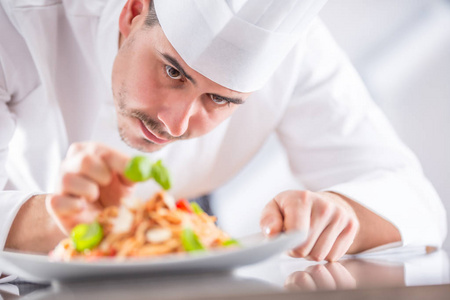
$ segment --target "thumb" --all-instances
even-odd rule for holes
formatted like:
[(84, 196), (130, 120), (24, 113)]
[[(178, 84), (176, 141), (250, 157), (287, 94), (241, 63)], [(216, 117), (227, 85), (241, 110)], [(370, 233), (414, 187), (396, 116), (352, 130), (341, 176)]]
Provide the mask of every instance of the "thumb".
[(103, 160), (112, 171), (117, 175), (120, 182), (121, 183), (126, 186), (131, 187), (136, 183), (127, 178), (124, 174), (126, 168), (131, 159), (131, 158), (124, 154), (120, 152), (110, 148), (109, 148), (103, 153), (102, 158)]
[(273, 236), (279, 234), (283, 229), (283, 216), (281, 212), (277, 202), (275, 200), (271, 200), (265, 207), (262, 212), (260, 220), (260, 227), (263, 233), (267, 236)]

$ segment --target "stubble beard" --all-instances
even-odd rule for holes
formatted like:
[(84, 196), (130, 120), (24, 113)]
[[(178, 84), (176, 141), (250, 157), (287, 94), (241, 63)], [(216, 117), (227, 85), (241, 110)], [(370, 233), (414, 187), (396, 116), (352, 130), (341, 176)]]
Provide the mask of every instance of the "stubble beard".
[[(186, 139), (187, 135), (174, 138), (165, 131), (161, 129), (162, 125), (158, 122), (154, 120), (146, 114), (137, 110), (131, 110), (125, 105), (127, 97), (127, 92), (124, 84), (122, 84), (117, 94), (114, 96), (117, 102), (116, 113), (117, 114), (125, 119), (137, 119), (153, 132), (158, 134), (158, 136), (171, 141), (177, 140)], [(128, 128), (118, 120), (118, 132), (122, 141), (130, 147), (143, 152), (153, 152), (159, 150), (165, 146), (157, 144), (145, 138), (138, 139), (143, 143), (137, 143), (132, 141), (129, 133), (133, 131), (133, 128)], [(148, 146), (152, 147), (150, 150)]]
[(143, 138), (139, 140), (146, 144), (151, 146), (154, 149), (149, 149), (149, 147), (144, 145), (138, 144), (135, 143), (130, 140), (127, 134), (127, 130), (123, 128), (123, 126), (118, 125), (118, 129), (119, 135), (122, 141), (130, 147), (139, 151), (144, 152), (151, 153), (149, 152), (154, 152), (162, 148), (161, 146), (154, 143), (144, 138)]

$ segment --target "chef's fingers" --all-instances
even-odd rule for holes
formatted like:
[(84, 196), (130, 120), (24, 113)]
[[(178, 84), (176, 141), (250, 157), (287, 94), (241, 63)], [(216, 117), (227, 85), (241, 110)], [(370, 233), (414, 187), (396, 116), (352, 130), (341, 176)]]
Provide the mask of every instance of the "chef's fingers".
[(287, 191), (279, 194), (274, 199), (278, 204), (283, 215), (284, 219), (284, 227), (285, 231), (298, 230), (307, 232), (310, 226), (311, 204), (310, 192), (306, 191)]
[(62, 180), (60, 189), (62, 194), (75, 196), (87, 199), (87, 200), (92, 202), (97, 200), (99, 196), (99, 188), (97, 184), (81, 175), (72, 173), (66, 173), (62, 175)]
[(133, 183), (124, 177), (123, 174), (127, 164), (131, 158), (107, 146), (97, 143), (88, 142), (86, 143), (75, 143), (70, 146), (66, 159), (63, 164), (63, 171), (78, 172), (91, 179), (101, 185), (106, 185), (110, 183), (113, 172), (119, 175), (123, 184), (128, 185), (132, 185)]
[(88, 202), (83, 198), (64, 195), (54, 195), (46, 195), (46, 207), (47, 211), (61, 231), (67, 235), (68, 235), (73, 228), (78, 224), (83, 223), (90, 223), (94, 221), (101, 209), (101, 206), (96, 202)]
[(75, 173), (80, 174), (93, 181), (100, 185), (107, 185), (111, 180), (112, 175), (110, 170), (105, 162), (99, 157), (89, 152), (83, 151), (76, 152), (76, 153), (72, 150), (72, 154), (68, 155), (66, 159), (63, 161), (61, 169), (64, 177), (64, 173)]
[(355, 220), (351, 220), (340, 234), (329, 253), (326, 258), (329, 261), (336, 261), (340, 259), (348, 250), (352, 244), (357, 233), (359, 227), (359, 223)]
[(99, 152), (100, 156), (109, 168), (111, 170), (117, 174), (122, 184), (129, 186), (136, 184), (124, 176), (125, 170), (131, 158), (128, 156), (114, 149), (107, 147), (101, 147)]
[(262, 213), (260, 225), (263, 231), (267, 235), (273, 235), (283, 231), (299, 230), (308, 231), (310, 219), (310, 202), (307, 196), (307, 191), (286, 191), (277, 195), (272, 201), (267, 204)]
[(327, 227), (323, 230), (312, 249), (309, 255), (310, 258), (316, 261), (321, 261), (326, 258), (337, 239), (340, 234), (347, 225), (350, 219), (346, 211), (337, 207), (331, 220)]
[(357, 287), (356, 281), (355, 279), (351, 274), (343, 265), (338, 262), (333, 262), (331, 263), (327, 263), (325, 266), (330, 273), (333, 277), (336, 283), (336, 288), (339, 289), (353, 289)]
[(335, 208), (333, 205), (326, 201), (322, 201), (315, 196), (311, 197), (316, 197), (312, 205), (311, 212), (311, 219), (309, 233), (307, 239), (301, 246), (296, 248), (288, 254), (294, 257), (309, 257), (310, 253), (317, 241), (320, 235), (330, 222), (334, 212)]
[(82, 211), (86, 206), (86, 202), (83, 198), (66, 195), (51, 195), (46, 197), (46, 207), (48, 212), (53, 216), (57, 218), (64, 216), (70, 216), (78, 213)]
[(277, 234), (281, 232), (283, 228), (283, 217), (281, 213), (280, 209), (276, 201), (272, 199), (265, 207), (262, 212), (260, 220), (260, 227), (263, 233), (267, 236), (272, 236)]

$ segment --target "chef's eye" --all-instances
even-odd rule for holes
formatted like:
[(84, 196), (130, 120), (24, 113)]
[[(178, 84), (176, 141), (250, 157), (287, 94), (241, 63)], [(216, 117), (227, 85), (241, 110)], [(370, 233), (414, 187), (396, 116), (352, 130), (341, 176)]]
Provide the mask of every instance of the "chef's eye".
[(170, 66), (166, 65), (165, 67), (167, 75), (171, 78), (174, 79), (181, 79), (182, 77), (182, 76), (181, 72), (174, 68)]
[(210, 94), (210, 99), (211, 97), (212, 101), (219, 105), (229, 104), (230, 102), (226, 99), (222, 97), (216, 95)]

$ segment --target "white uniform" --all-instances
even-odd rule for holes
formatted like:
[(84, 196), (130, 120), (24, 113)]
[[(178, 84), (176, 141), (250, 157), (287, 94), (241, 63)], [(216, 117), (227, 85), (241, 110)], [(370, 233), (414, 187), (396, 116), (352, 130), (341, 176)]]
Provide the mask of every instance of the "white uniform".
[[(312, 191), (326, 190), (338, 192), (364, 205), (391, 222), (400, 230), (403, 245), (441, 245), (446, 234), (446, 219), (443, 207), (435, 191), (423, 175), (419, 164), (414, 155), (400, 142), (383, 115), (372, 101), (351, 65), (320, 22), (315, 21), (306, 36), (290, 53), (265, 87), (254, 93), (235, 114), (210, 133), (198, 139), (176, 142), (149, 156), (163, 159), (172, 173), (174, 196), (193, 197), (208, 193), (221, 186), (239, 172), (251, 159), (271, 133), (275, 132), (285, 148), (293, 174), (300, 183)], [(54, 191), (59, 166), (71, 142), (92, 140), (100, 141), (129, 154), (138, 152), (123, 144), (118, 135), (110, 83), (111, 71), (118, 44), (118, 17), (125, 0), (83, 0), (0, 0), (0, 133), (0, 249), (3, 247), (11, 224), (19, 208), (31, 195)], [(152, 188), (150, 183), (140, 188)]]

